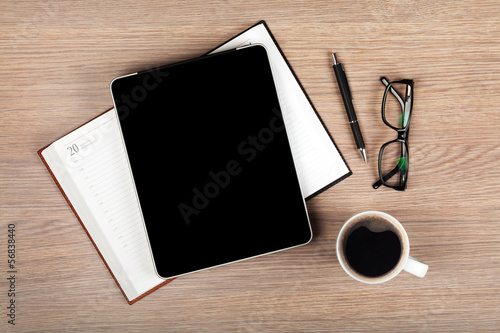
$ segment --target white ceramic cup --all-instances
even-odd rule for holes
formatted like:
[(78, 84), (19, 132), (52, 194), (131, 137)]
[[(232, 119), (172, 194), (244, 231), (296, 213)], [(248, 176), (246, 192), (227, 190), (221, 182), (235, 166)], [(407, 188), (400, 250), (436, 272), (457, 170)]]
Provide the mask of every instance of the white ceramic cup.
[[(341, 229), (337, 238), (336, 249), (338, 259), (342, 267), (349, 276), (361, 282), (372, 284), (381, 283), (385, 282), (393, 278), (403, 270), (419, 277), (424, 277), (428, 269), (427, 265), (409, 256), (410, 246), (408, 236), (401, 223), (389, 214), (377, 211), (367, 211), (355, 215), (345, 222)], [(401, 254), (397, 263), (392, 269), (382, 275), (374, 277), (370, 277), (359, 273), (351, 266), (346, 258), (345, 251), (345, 246), (348, 238), (353, 231), (362, 226), (366, 227), (373, 232), (380, 232), (388, 230), (392, 231), (398, 236), (401, 246)]]

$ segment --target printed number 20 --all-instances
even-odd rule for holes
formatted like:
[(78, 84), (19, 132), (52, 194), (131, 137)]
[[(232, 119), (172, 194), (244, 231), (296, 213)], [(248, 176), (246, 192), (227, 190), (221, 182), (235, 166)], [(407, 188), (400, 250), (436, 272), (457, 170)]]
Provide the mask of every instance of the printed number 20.
[(79, 152), (79, 148), (78, 148), (77, 144), (73, 144), (72, 146), (68, 147), (67, 146), (67, 150), (69, 150), (70, 154), (70, 156), (73, 156), (74, 154)]

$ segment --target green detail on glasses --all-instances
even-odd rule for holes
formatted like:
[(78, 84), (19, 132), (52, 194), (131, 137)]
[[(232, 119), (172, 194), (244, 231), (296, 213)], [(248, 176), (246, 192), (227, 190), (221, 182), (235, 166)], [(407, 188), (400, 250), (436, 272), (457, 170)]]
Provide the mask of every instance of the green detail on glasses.
[(407, 165), (407, 157), (401, 157), (397, 159), (397, 165), (399, 169), (404, 171), (405, 169), (406, 171)]
[(409, 113), (407, 112), (402, 112), (398, 117), (398, 121), (400, 125), (401, 123), (401, 128), (404, 128), (408, 122)]

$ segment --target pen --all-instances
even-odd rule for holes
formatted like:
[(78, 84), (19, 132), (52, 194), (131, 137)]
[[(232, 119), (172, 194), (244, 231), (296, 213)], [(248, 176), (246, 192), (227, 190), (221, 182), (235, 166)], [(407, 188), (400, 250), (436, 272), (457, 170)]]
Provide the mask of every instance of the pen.
[(339, 87), (342, 97), (347, 114), (351, 127), (357, 147), (365, 163), (367, 163), (366, 151), (364, 143), (356, 116), (353, 104), (352, 103), (352, 97), (348, 82), (343, 65), (337, 61), (335, 53), (332, 53), (333, 67)]

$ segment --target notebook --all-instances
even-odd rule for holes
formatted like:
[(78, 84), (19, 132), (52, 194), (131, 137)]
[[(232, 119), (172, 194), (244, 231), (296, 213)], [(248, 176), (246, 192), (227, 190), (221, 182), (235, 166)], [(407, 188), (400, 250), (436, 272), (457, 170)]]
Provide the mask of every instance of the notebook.
[[(132, 304), (169, 282), (159, 278), (155, 273), (154, 265), (149, 251), (138, 204), (130, 204), (137, 201), (133, 188), (134, 184), (129, 170), (125, 168), (126, 155), (121, 138), (115, 110), (110, 109), (64, 136), (38, 151), (40, 157), (93, 244), (128, 303)], [(252, 36), (253, 41), (266, 45), (275, 74), (275, 80), (284, 117), (290, 120), (291, 125), (287, 129), (304, 198), (309, 199), (349, 176), (351, 172), (290, 67), (264, 22), (259, 23), (227, 42), (242, 44)], [(315, 159), (316, 163), (306, 163), (309, 158)], [(285, 82), (284, 77), (288, 77), (292, 81)], [(315, 151), (312, 157), (309, 149)], [(294, 121), (295, 117), (303, 121)], [(139, 266), (133, 267), (138, 262)], [(295, 102), (299, 98), (301, 102)]]
[(163, 278), (171, 278), (303, 245), (311, 241), (312, 233), (286, 130), (288, 124), (284, 123), (267, 50), (262, 44), (254, 44), (120, 77), (112, 81), (111, 88), (147, 234), (157, 272)]
[(160, 278), (156, 275), (141, 218), (132, 179), (128, 166), (118, 125), (114, 110), (109, 110), (37, 152), (98, 252), (129, 304), (133, 303), (168, 282)]

